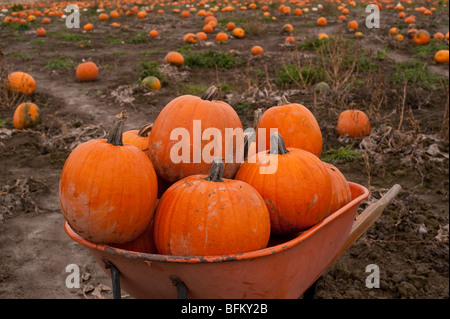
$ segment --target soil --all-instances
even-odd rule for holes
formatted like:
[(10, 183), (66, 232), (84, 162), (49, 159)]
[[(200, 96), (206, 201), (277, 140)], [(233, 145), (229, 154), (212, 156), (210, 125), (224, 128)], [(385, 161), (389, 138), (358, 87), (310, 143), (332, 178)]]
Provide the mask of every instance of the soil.
[[(0, 298), (14, 299), (43, 298), (112, 298), (110, 279), (85, 248), (69, 238), (64, 231), (58, 195), (59, 177), (67, 156), (79, 144), (93, 138), (104, 138), (114, 116), (125, 108), (129, 116), (125, 129), (136, 129), (155, 120), (161, 109), (173, 98), (216, 83), (226, 83), (231, 89), (225, 90), (220, 98), (236, 108), (244, 128), (252, 126), (253, 111), (259, 107), (267, 108), (276, 104), (283, 93), (289, 101), (304, 104), (314, 113), (322, 130), (325, 153), (345, 145), (358, 152), (359, 156), (333, 162), (349, 180), (369, 188), (371, 196), (361, 204), (360, 211), (378, 199), (395, 184), (402, 185), (402, 190), (365, 234), (348, 249), (335, 264), (324, 273), (318, 287), (317, 297), (325, 299), (434, 298), (449, 298), (449, 251), (448, 240), (449, 222), (448, 69), (448, 65), (434, 65), (432, 57), (414, 54), (412, 44), (397, 45), (389, 38), (387, 30), (397, 24), (394, 13), (382, 15), (381, 28), (376, 30), (362, 29), (364, 37), (357, 40), (335, 16), (333, 10), (324, 2), (325, 15), (331, 16), (327, 27), (321, 28), (311, 25), (319, 16), (319, 12), (310, 12), (300, 17), (281, 15), (275, 8), (270, 9), (278, 20), (255, 22), (244, 39), (231, 38), (228, 43), (219, 45), (209, 39), (206, 45), (190, 45), (192, 52), (213, 50), (226, 52), (233, 48), (236, 57), (245, 62), (231, 69), (213, 69), (194, 67), (170, 68), (163, 70), (167, 78), (160, 91), (147, 91), (139, 87), (138, 61), (144, 60), (161, 62), (167, 52), (182, 47), (182, 35), (188, 31), (198, 32), (203, 22), (198, 16), (180, 20), (173, 12), (158, 16), (154, 11), (142, 22), (134, 17), (120, 17), (116, 21), (128, 26), (128, 30), (115, 29), (108, 23), (98, 23), (95, 15), (82, 12), (82, 23), (94, 21), (95, 27), (86, 40), (69, 41), (57, 35), (62, 32), (86, 36), (81, 30), (66, 29), (63, 22), (56, 20), (46, 27), (49, 36), (37, 39), (33, 30), (15, 31), (4, 25), (0, 26), (0, 47), (4, 55), (4, 63), (9, 71), (19, 70), (31, 73), (37, 84), (36, 92), (27, 98), (3, 93), (0, 108)], [(313, 85), (278, 83), (276, 78), (284, 63), (292, 63), (299, 53), (303, 62), (318, 53), (314, 51), (297, 51), (283, 45), (286, 35), (281, 32), (284, 23), (292, 23), (298, 44), (313, 38), (320, 32), (352, 39), (366, 54), (377, 68), (377, 72), (355, 74), (361, 86), (357, 88), (346, 87), (316, 94)], [(340, 111), (350, 107), (358, 108), (368, 112), (371, 120), (371, 135), (363, 139), (338, 138), (335, 127)], [(428, 71), (441, 77), (443, 84), (432, 87), (418, 83), (394, 83), (391, 79), (397, 64), (411, 59), (423, 62)], [(40, 106), (42, 123), (33, 129), (15, 130), (12, 121), (15, 105), (27, 99)], [(99, 79), (88, 84), (75, 80), (74, 66), (50, 69), (47, 62), (62, 57), (68, 58), (77, 64), (85, 60), (95, 61), (99, 66)], [(422, 26), (431, 32), (448, 32), (447, 7), (441, 7), (427, 20), (421, 20)], [(83, 281), (79, 288), (66, 288), (66, 267), (71, 264), (79, 265)], [(380, 288), (366, 288), (366, 266), (376, 264), (380, 271)], [(217, 13), (219, 19), (254, 19), (256, 13), (250, 12)], [(264, 46), (264, 55), (256, 58), (250, 55), (250, 48), (256, 44)], [(126, 43), (140, 31), (146, 36), (142, 43)], [(146, 34), (155, 27), (163, 35), (161, 39), (150, 39)], [(354, 8), (354, 15), (363, 26), (364, 7)], [(387, 49), (387, 57), (377, 59), (377, 50)]]

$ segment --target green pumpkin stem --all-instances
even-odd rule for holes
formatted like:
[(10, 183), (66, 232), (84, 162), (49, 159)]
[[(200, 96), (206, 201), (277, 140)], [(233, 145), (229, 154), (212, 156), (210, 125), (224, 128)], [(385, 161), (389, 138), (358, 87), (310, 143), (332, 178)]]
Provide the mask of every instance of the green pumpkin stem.
[(204, 179), (208, 181), (219, 182), (223, 182), (222, 175), (223, 177), (224, 165), (223, 160), (220, 158), (214, 158), (214, 160), (210, 169), (209, 176)]
[(270, 154), (279, 155), (283, 155), (289, 152), (286, 147), (284, 141), (282, 137), (278, 132), (275, 132), (270, 135), (270, 143), (271, 147), (269, 152)]
[(201, 96), (201, 99), (211, 101), (217, 97), (220, 91), (220, 89), (218, 86), (212, 85), (214, 86), (209, 87), (205, 93)]
[(108, 136), (107, 143), (117, 146), (121, 146), (123, 145), (122, 136), (124, 128), (125, 123), (128, 118), (126, 114), (126, 110), (124, 110), (115, 117), (113, 124), (109, 132)]
[(139, 136), (144, 137), (148, 137), (148, 135), (151, 131), (153, 126), (153, 123), (149, 123), (144, 125), (139, 129), (138, 134)]

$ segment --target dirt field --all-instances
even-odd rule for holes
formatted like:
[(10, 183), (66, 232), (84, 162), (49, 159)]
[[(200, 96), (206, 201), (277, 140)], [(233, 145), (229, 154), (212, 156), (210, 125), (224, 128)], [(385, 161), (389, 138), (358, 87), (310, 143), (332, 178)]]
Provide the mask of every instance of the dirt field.
[[(284, 93), (289, 101), (304, 104), (315, 114), (322, 131), (324, 143), (322, 159), (334, 163), (350, 181), (366, 186), (371, 190), (370, 198), (361, 205), (362, 209), (379, 198), (396, 183), (402, 186), (402, 192), (387, 208), (379, 219), (323, 276), (318, 288), (318, 298), (328, 299), (429, 298), (449, 298), (449, 252), (448, 239), (449, 223), (448, 64), (435, 64), (433, 50), (418, 49), (407, 36), (402, 44), (394, 41), (387, 31), (397, 25), (404, 34), (408, 28), (397, 20), (397, 11), (382, 10), (380, 29), (370, 30), (365, 27), (364, 5), (350, 6), (350, 16), (359, 22), (363, 37), (356, 38), (337, 17), (336, 4), (320, 1), (324, 8), (298, 16), (280, 14), (277, 2), (269, 7), (276, 20), (262, 18), (261, 9), (216, 13), (220, 25), (204, 44), (183, 44), (184, 33), (201, 31), (203, 19), (194, 14), (184, 20), (167, 7), (165, 15), (150, 11), (145, 19), (121, 16), (114, 21), (121, 23), (121, 27), (111, 27), (111, 21), (99, 23), (95, 9), (81, 11), (81, 26), (90, 21), (95, 25), (92, 32), (66, 28), (63, 22), (54, 17), (51, 24), (45, 26), (48, 36), (38, 39), (34, 33), (42, 17), (28, 29), (22, 29), (3, 23), (0, 27), (0, 45), (3, 55), (3, 67), (9, 72), (20, 70), (31, 74), (37, 80), (36, 92), (27, 98), (4, 92), (0, 94), (0, 298), (112, 298), (110, 280), (85, 248), (71, 240), (64, 231), (58, 196), (59, 177), (66, 158), (76, 145), (93, 138), (104, 138), (115, 115), (126, 108), (129, 116), (125, 129), (135, 129), (155, 120), (160, 110), (172, 99), (182, 94), (199, 95), (213, 83), (222, 87), (221, 99), (233, 106), (239, 114), (244, 128), (251, 127), (254, 109), (273, 107)], [(363, 139), (338, 138), (335, 128), (339, 112), (349, 108), (361, 109), (370, 116), (371, 135)], [(42, 123), (33, 129), (15, 130), (12, 121), (15, 105), (29, 99), (41, 108)], [(431, 33), (448, 33), (448, 7), (444, 1), (431, 16), (418, 16), (417, 25)], [(75, 77), (76, 64), (90, 59), (99, 65), (99, 80), (87, 83), (78, 82)], [(224, 44), (214, 43), (215, 33), (225, 30), (229, 20), (244, 27), (246, 35), (243, 39), (231, 38)], [(179, 69), (162, 65), (163, 57), (171, 50), (180, 50), (192, 63)], [(139, 86), (139, 79), (147, 72), (157, 72), (164, 77), (160, 91), (148, 91)], [(65, 284), (69, 263), (80, 266), (83, 281), (80, 289), (68, 289)], [(379, 265), (381, 283), (379, 289), (366, 287), (366, 267), (369, 263)], [(295, 47), (285, 46), (282, 26), (289, 22), (294, 26)], [(333, 37), (325, 49), (315, 38), (322, 31)], [(330, 83), (330, 91), (316, 93), (315, 84), (322, 80)], [(257, 57), (249, 55), (252, 45), (262, 45), (265, 54)], [(328, 26), (318, 27), (314, 22), (322, 15), (328, 18)], [(434, 41), (429, 46), (448, 48), (448, 40)], [(152, 39), (147, 35), (152, 28), (159, 31), (160, 39)]]

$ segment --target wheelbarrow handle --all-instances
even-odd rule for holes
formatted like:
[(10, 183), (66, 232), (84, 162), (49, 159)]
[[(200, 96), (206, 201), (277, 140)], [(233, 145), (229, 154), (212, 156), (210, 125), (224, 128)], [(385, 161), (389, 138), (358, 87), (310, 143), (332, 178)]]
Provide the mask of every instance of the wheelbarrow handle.
[(347, 239), (343, 246), (338, 254), (338, 257), (346, 250), (368, 229), (381, 215), (386, 206), (395, 198), (402, 189), (400, 185), (396, 184), (376, 202), (368, 206), (362, 213), (358, 215), (354, 223)]

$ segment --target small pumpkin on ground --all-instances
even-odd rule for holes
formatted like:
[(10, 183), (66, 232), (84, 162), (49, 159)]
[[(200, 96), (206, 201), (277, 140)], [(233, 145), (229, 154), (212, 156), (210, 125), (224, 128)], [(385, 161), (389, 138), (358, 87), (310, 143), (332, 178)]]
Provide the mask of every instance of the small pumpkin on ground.
[(363, 111), (357, 110), (345, 110), (339, 115), (337, 125), (337, 132), (339, 136), (346, 135), (352, 138), (360, 138), (369, 135), (370, 131), (370, 122), (368, 117)]
[(13, 121), (14, 127), (17, 129), (21, 129), (30, 128), (35, 126), (41, 123), (41, 118), (39, 112), (39, 108), (36, 104), (29, 102), (25, 102), (18, 105), (14, 112)]
[(24, 72), (16, 71), (18, 72), (13, 72), (8, 75), (7, 82), (7, 88), (12, 91), (15, 92), (27, 95), (34, 93), (36, 87), (36, 83), (34, 79), (30, 74)]
[(211, 166), (209, 175), (195, 175), (187, 177), (177, 182), (167, 189), (160, 201), (155, 216), (155, 243), (158, 253), (163, 254), (186, 256), (206, 256), (242, 253), (265, 248), (268, 243), (270, 235), (270, 217), (262, 196), (250, 185), (241, 181), (223, 178), (224, 165), (222, 159), (216, 158)]
[(164, 63), (173, 65), (178, 67), (183, 66), (184, 62), (184, 58), (182, 54), (178, 52), (174, 51), (168, 52), (164, 59)]
[(146, 89), (151, 90), (156, 90), (156, 91), (160, 90), (161, 86), (161, 82), (160, 81), (157, 77), (153, 76), (148, 76), (141, 81), (141, 85), (145, 87)]
[(98, 75), (98, 69), (97, 65), (93, 62), (89, 61), (89, 62), (80, 63), (77, 67), (76, 72), (76, 76), (79, 81), (84, 82), (93, 81), (97, 79)]

